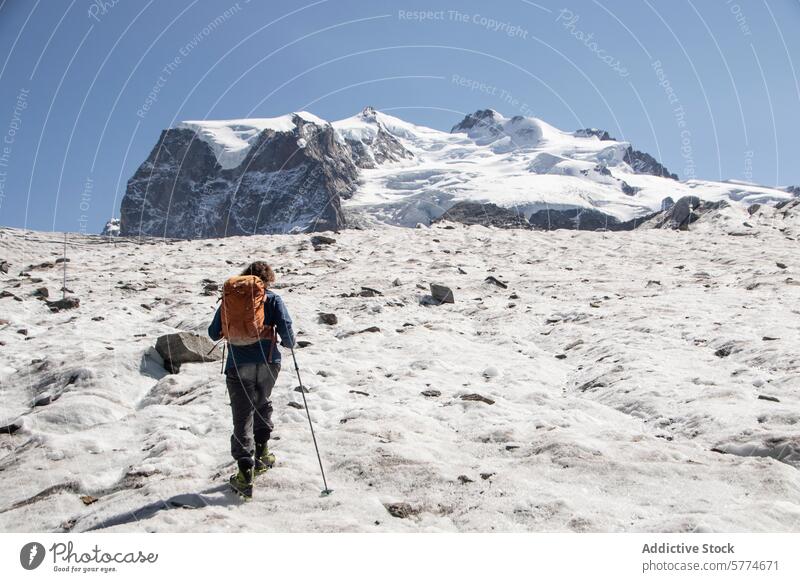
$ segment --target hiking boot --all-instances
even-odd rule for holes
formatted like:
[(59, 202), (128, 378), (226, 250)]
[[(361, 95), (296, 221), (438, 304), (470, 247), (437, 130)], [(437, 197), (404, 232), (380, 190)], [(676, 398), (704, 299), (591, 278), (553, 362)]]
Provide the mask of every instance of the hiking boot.
[(269, 451), (267, 443), (256, 444), (255, 459), (255, 466), (254, 471), (255, 475), (260, 475), (273, 467), (276, 461), (275, 455)]
[(233, 490), (247, 500), (252, 499), (253, 489), (253, 469), (250, 467), (245, 467), (240, 464), (238, 472), (235, 475), (231, 476), (229, 482)]

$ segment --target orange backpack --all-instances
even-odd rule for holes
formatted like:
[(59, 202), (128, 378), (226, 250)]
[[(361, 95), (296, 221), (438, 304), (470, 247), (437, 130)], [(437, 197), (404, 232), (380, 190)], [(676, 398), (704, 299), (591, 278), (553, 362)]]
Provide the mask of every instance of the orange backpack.
[(224, 283), (221, 310), (222, 336), (232, 345), (239, 346), (253, 344), (263, 339), (275, 340), (275, 331), (274, 326), (265, 324), (265, 312), (266, 288), (263, 282), (258, 276), (233, 276)]

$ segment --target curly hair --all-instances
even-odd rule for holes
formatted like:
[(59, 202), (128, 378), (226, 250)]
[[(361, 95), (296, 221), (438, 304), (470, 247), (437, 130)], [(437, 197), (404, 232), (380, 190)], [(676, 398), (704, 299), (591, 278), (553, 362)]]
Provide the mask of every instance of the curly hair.
[(249, 265), (242, 271), (241, 276), (256, 276), (260, 278), (266, 287), (270, 287), (275, 281), (276, 277), (274, 272), (270, 265), (264, 261), (255, 261)]

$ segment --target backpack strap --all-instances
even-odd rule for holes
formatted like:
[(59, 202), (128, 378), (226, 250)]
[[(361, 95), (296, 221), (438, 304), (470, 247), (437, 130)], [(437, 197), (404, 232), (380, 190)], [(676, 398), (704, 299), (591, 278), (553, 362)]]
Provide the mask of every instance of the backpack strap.
[[(265, 330), (269, 330), (270, 340), (269, 350), (267, 360), (267, 364), (273, 364), (273, 354), (277, 341), (277, 333), (275, 323), (268, 323), (265, 320)], [(265, 319), (271, 320), (269, 310), (269, 306), (268, 301), (269, 297), (265, 289), (264, 300), (264, 307)]]

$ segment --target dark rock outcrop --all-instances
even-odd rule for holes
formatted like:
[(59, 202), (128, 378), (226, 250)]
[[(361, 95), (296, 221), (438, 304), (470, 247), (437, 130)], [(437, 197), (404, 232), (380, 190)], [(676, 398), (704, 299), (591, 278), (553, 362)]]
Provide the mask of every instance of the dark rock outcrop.
[(466, 115), (463, 120), (451, 128), (451, 133), (468, 132), (475, 127), (484, 128), (494, 131), (499, 135), (502, 133), (502, 129), (497, 122), (497, 114), (494, 110), (488, 109), (480, 110), (473, 113)]
[(223, 170), (210, 146), (189, 129), (179, 128), (165, 130), (149, 156), (129, 181), (121, 207), (120, 234), (124, 236), (153, 236), (185, 239), (308, 231), (336, 230), (345, 226), (340, 199), (349, 197), (356, 188), (357, 169), (345, 147), (337, 140), (332, 125), (312, 123), (295, 114), (293, 131), (277, 131), (266, 129), (260, 133), (244, 159), (237, 167)]
[(457, 222), (461, 224), (491, 226), (501, 228), (514, 228), (529, 229), (530, 225), (524, 215), (511, 209), (503, 208), (491, 203), (485, 203), (462, 201), (453, 205), (439, 217), (431, 221), (435, 223), (445, 221)]
[(625, 221), (621, 221), (613, 216), (591, 208), (571, 208), (562, 210), (543, 210), (533, 213), (529, 220), (532, 228), (539, 230), (557, 230), (561, 229), (594, 231), (598, 230), (621, 231), (634, 230), (659, 213), (652, 213)]
[[(631, 146), (628, 146), (623, 157), (624, 161), (629, 164), (636, 173), (643, 174), (648, 174), (678, 180), (678, 176), (672, 173), (652, 156), (648, 153), (633, 149)], [(617, 141), (607, 131), (595, 128), (588, 128), (575, 131), (573, 135), (577, 137), (596, 137), (602, 141)]]
[(596, 137), (602, 141), (612, 141), (614, 138), (611, 137), (607, 131), (595, 128), (587, 128), (581, 129), (575, 131), (573, 135), (577, 137)]
[(556, 230), (560, 229), (579, 230), (589, 230), (608, 229), (614, 226), (619, 222), (616, 218), (596, 210), (587, 208), (571, 208), (562, 210), (547, 209), (538, 211), (532, 214), (529, 220), (531, 227), (537, 230)]
[(623, 160), (629, 164), (636, 173), (643, 174), (647, 174), (678, 180), (678, 176), (671, 172), (648, 153), (636, 150), (629, 146), (626, 151)]

